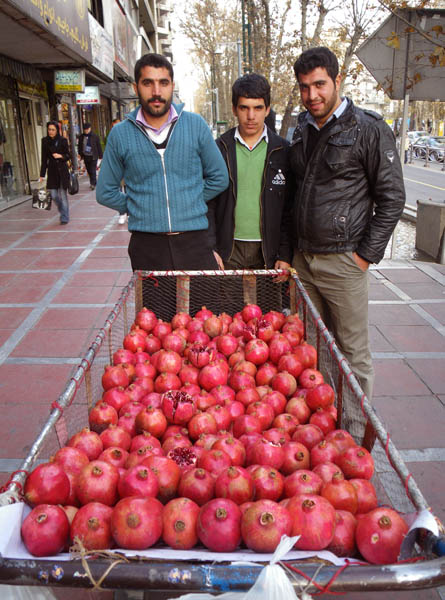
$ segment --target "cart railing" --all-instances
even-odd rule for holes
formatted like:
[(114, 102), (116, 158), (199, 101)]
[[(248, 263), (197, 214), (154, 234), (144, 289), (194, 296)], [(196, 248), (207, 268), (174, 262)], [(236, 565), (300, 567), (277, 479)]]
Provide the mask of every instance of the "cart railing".
[[(285, 271), (254, 271), (147, 272), (135, 273), (59, 397), (51, 406), (49, 417), (33, 444), (19, 471), (12, 476), (4, 493), (0, 494), (0, 505), (18, 501), (26, 476), (38, 458), (46, 460), (77, 431), (88, 423), (88, 411), (102, 396), (101, 377), (104, 366), (111, 363), (113, 354), (122, 344), (123, 338), (128, 332), (138, 311), (145, 305), (169, 319), (178, 311), (193, 313), (204, 304), (221, 313), (228, 304), (234, 313), (250, 302), (276, 307), (285, 312), (298, 313), (304, 322), (307, 341), (317, 348), (319, 362), (318, 367), (335, 390), (340, 425), (355, 434), (349, 426), (365, 416), (368, 423), (365, 439), (355, 440), (366, 444), (376, 436), (377, 440), (373, 452), (377, 468), (375, 484), (380, 500), (404, 512), (413, 512), (428, 508), (427, 502), (358, 382), (331, 334), (327, 329), (297, 276), (293, 273), (286, 283), (275, 282)], [(431, 548), (425, 546), (418, 557), (419, 562), (381, 567), (369, 565), (352, 566), (337, 573), (338, 567), (310, 562), (296, 562), (303, 575), (288, 571), (297, 590), (315, 578), (306, 591), (310, 593), (326, 585), (336, 573), (328, 588), (337, 591), (393, 589), (414, 589), (445, 584), (445, 560), (432, 558)], [(260, 568), (216, 564), (186, 563), (174, 560), (174, 550), (170, 563), (152, 561), (156, 575), (147, 583), (146, 568), (131, 560), (116, 565), (103, 581), (102, 588), (150, 589), (167, 592), (178, 587), (168, 584), (170, 569), (189, 570), (193, 577), (179, 591), (221, 591), (223, 578), (233, 578), (233, 588), (240, 591), (248, 589), (255, 580)], [(36, 572), (46, 561), (10, 561), (7, 557), (0, 560), (0, 581), (4, 583), (40, 585)], [(93, 585), (88, 578), (75, 576), (80, 567), (78, 561), (66, 561), (63, 566), (65, 573), (63, 585), (87, 587)], [(88, 563), (94, 579), (104, 573), (110, 561), (101, 558)]]

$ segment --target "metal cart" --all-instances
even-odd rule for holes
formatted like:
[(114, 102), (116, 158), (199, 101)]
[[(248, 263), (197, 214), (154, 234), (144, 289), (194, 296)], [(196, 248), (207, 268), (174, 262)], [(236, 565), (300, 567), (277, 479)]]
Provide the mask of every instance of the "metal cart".
[[(205, 271), (201, 272), (144, 272), (134, 274), (59, 398), (53, 403), (49, 418), (33, 445), (20, 470), (12, 477), (7, 489), (0, 497), (0, 504), (20, 501), (20, 494), (26, 475), (32, 468), (36, 460), (46, 461), (77, 431), (88, 424), (88, 412), (102, 396), (101, 377), (105, 366), (111, 363), (113, 353), (120, 347), (134, 320), (136, 313), (144, 306), (153, 309), (161, 319), (170, 320), (176, 312), (182, 311), (194, 314), (203, 304), (217, 313), (225, 311), (233, 314), (249, 302), (258, 303), (265, 311), (273, 308), (291, 313), (298, 313), (304, 322), (307, 341), (316, 347), (318, 354), (318, 368), (335, 390), (338, 413), (338, 426), (347, 429), (359, 443), (370, 446), (376, 437), (373, 454), (376, 465), (376, 473), (373, 480), (381, 504), (389, 504), (405, 514), (428, 509), (428, 504), (370, 403), (363, 393), (349, 366), (295, 274), (286, 282), (277, 283), (278, 271)], [(55, 564), (47, 560), (14, 560), (0, 556), (0, 583), (14, 585), (44, 585), (91, 589), (100, 582), (100, 589), (123, 590), (144, 590), (149, 598), (171, 598), (190, 592), (246, 591), (252, 586), (264, 565), (260, 563), (256, 566), (177, 560), (172, 549), (169, 560), (129, 559), (116, 554), (99, 553), (87, 562), (73, 559)], [(409, 590), (439, 586), (445, 584), (445, 559), (441, 557), (444, 542), (425, 531), (418, 530), (414, 554), (409, 560), (393, 565), (378, 566), (365, 564), (342, 567), (318, 560), (287, 562), (283, 565), (298, 594), (303, 588), (308, 593), (389, 590)], [(368, 422), (364, 439), (358, 438), (357, 423), (364, 420), (360, 417), (364, 414)]]

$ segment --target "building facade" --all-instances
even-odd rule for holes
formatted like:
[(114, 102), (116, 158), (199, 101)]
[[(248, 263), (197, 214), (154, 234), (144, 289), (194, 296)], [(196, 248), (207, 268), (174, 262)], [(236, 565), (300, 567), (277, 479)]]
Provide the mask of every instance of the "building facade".
[(159, 52), (171, 59), (170, 11), (166, 1), (148, 0), (71, 0), (63, 2), (56, 0), (0, 0), (0, 211), (28, 198), (33, 187), (37, 186), (40, 170), (41, 140), (46, 134), (46, 122), (51, 119), (59, 122), (61, 132), (69, 141), (74, 166), (77, 165), (77, 140), (83, 122), (90, 121), (93, 129), (104, 143), (113, 119), (121, 118), (138, 103), (132, 88), (134, 63), (145, 52)]

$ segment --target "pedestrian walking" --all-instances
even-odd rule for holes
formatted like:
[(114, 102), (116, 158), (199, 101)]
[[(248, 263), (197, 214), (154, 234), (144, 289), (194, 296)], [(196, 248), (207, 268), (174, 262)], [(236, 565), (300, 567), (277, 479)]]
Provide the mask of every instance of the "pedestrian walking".
[(83, 124), (83, 133), (79, 136), (78, 147), (78, 153), (80, 157), (84, 162), (87, 171), (89, 176), (90, 186), (91, 191), (95, 189), (97, 181), (97, 169), (98, 159), (102, 159), (103, 155), (102, 148), (99, 138), (96, 134), (92, 132), (91, 125), (89, 122)]
[[(328, 48), (318, 47), (303, 52), (294, 65), (302, 102), (307, 110), (299, 115), (290, 150), (291, 167), (295, 178), (296, 191), (293, 214), (292, 237), (294, 249), (293, 265), (327, 326), (333, 333), (340, 348), (347, 358), (367, 397), (372, 398), (373, 369), (368, 334), (368, 265), (380, 262), (393, 231), (402, 213), (405, 201), (403, 176), (393, 133), (379, 114), (356, 107), (350, 99), (339, 95), (340, 78), (337, 58)], [(364, 434), (364, 420), (359, 407), (349, 430), (359, 438)]]
[(59, 132), (59, 125), (57, 121), (49, 121), (47, 124), (47, 136), (42, 138), (41, 155), (40, 182), (47, 176), (46, 188), (50, 191), (51, 197), (55, 203), (60, 214), (60, 224), (65, 226), (69, 221), (69, 205), (67, 191), (69, 186), (70, 178), (69, 171), (67, 163), (70, 159), (68, 142)]
[[(131, 237), (128, 250), (133, 270), (193, 270), (218, 268), (208, 234), (207, 202), (227, 187), (228, 179), (226, 166), (207, 125), (200, 115), (184, 111), (183, 106), (172, 103), (174, 86), (172, 65), (164, 56), (156, 54), (146, 54), (138, 60), (135, 66), (135, 89), (141, 105), (110, 131), (98, 180), (97, 202), (127, 215)], [(121, 180), (125, 180), (125, 193), (120, 190)]]

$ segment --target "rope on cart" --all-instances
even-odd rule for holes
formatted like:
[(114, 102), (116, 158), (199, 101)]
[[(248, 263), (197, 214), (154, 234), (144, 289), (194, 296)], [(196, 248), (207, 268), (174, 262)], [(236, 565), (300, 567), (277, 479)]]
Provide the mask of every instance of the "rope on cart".
[(296, 573), (308, 581), (307, 588), (311, 583), (316, 587), (318, 591), (313, 593), (314, 597), (323, 594), (340, 595), (344, 595), (346, 592), (334, 592), (329, 589), (338, 577), (345, 569), (352, 564), (345, 558), (345, 564), (340, 567), (334, 574), (324, 587), (315, 581), (315, 578), (324, 565), (320, 565), (320, 566), (313, 576), (311, 577), (296, 567), (289, 563), (285, 562), (282, 563), (285, 567)]
[(142, 275), (142, 273), (143, 272), (139, 271), (137, 273), (139, 279), (142, 281), (150, 279), (153, 280), (154, 284), (155, 287), (159, 287), (159, 282), (158, 280), (151, 272), (146, 275)]
[[(23, 469), (20, 469), (13, 472), (10, 476), (8, 480), (4, 485), (0, 487), (0, 494), (6, 493), (12, 485), (18, 486), (18, 491), (10, 491), (9, 493), (7, 502), (3, 502), (0, 498), (0, 506), (2, 505), (9, 504), (21, 501), (23, 496), (23, 487), (21, 481), (13, 481), (13, 479), (18, 473), (23, 473), (27, 476), (29, 472)], [(12, 496), (13, 502), (10, 501)]]
[[(112, 552), (100, 550), (93, 550), (87, 551), (77, 535), (74, 539), (74, 544), (70, 548), (70, 554), (72, 559), (80, 559), (85, 572), (93, 587), (92, 590), (103, 590), (101, 585), (113, 568), (119, 564), (130, 562), (125, 556)], [(91, 572), (87, 559), (87, 558), (92, 556), (102, 558), (115, 559), (96, 582)]]

